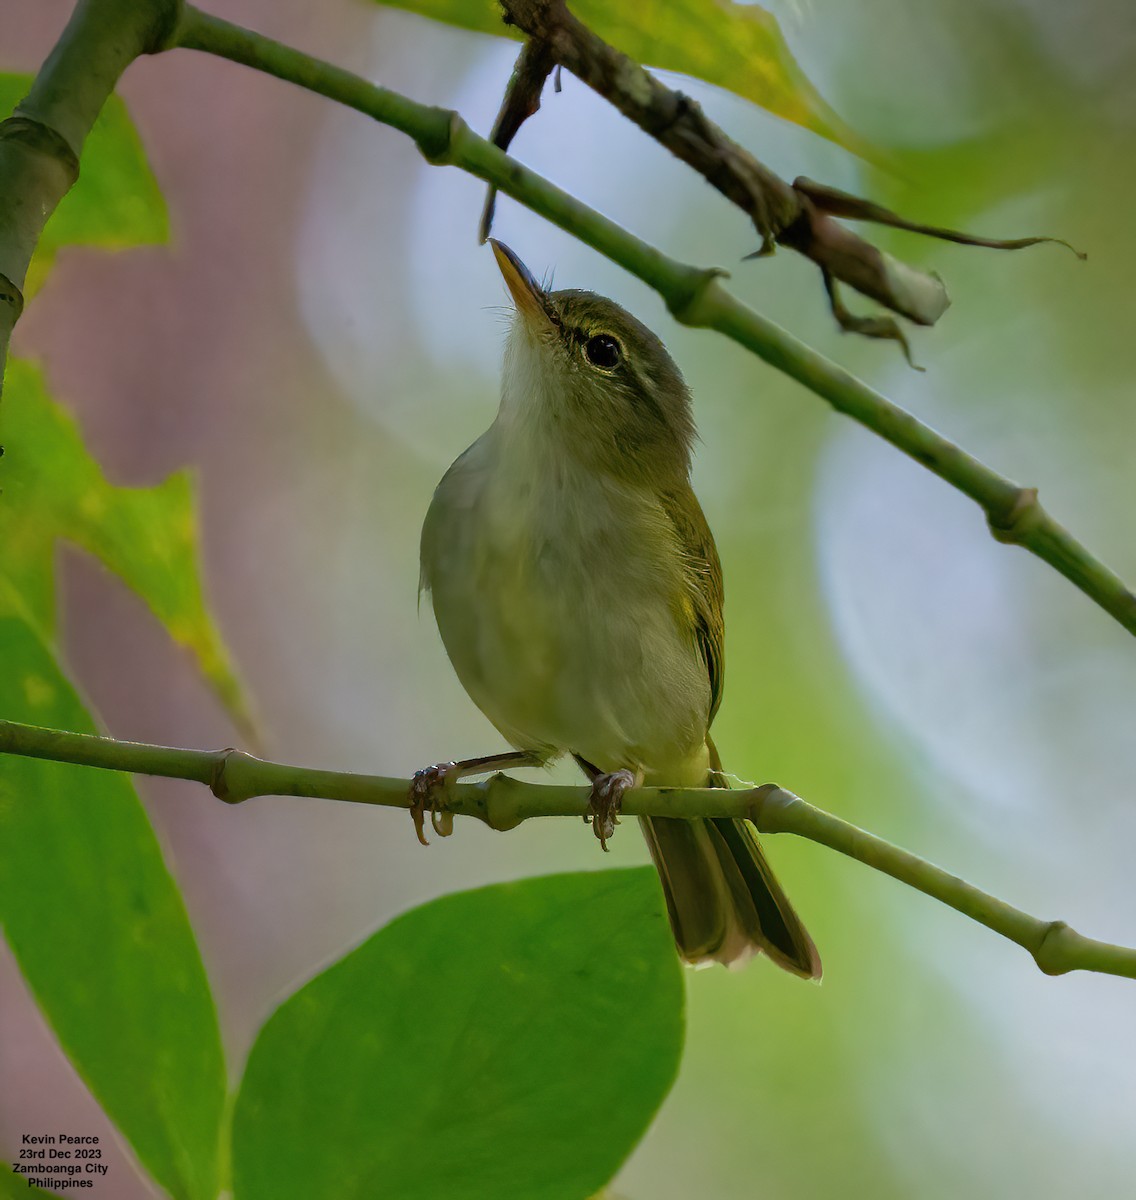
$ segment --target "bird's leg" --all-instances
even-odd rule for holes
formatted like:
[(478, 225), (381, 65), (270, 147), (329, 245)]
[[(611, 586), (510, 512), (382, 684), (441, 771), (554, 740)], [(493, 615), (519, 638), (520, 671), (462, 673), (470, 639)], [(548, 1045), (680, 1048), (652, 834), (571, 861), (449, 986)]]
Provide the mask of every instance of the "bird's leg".
[(575, 760), (591, 781), (591, 791), (584, 820), (591, 823), (593, 832), (599, 841), (603, 850), (607, 851), (607, 840), (613, 836), (615, 827), (619, 823), (619, 816), (623, 795), (629, 789), (642, 784), (643, 774), (641, 770), (633, 772), (627, 768), (608, 773), (603, 772), (579, 755), (573, 754)]
[(497, 769), (543, 765), (544, 759), (540, 754), (528, 751), (512, 751), (470, 759), (438, 763), (417, 771), (413, 777), (409, 789), (410, 810), (417, 838), (422, 845), (429, 845), (424, 835), (425, 813), (429, 809), (432, 827), (438, 836), (450, 836), (453, 828), (453, 814), (444, 809), (443, 794), (448, 784), (469, 776)]

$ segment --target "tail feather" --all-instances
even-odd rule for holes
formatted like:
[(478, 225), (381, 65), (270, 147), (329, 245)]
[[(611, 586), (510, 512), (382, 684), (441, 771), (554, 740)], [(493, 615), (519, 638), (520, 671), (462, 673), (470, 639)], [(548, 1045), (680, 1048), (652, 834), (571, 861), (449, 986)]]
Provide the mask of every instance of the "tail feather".
[[(820, 979), (822, 968), (816, 947), (771, 871), (754, 833), (744, 821), (730, 818), (686, 819), (644, 817), (639, 820), (660, 877), (678, 950), (684, 960), (693, 964), (715, 961), (729, 965), (740, 962), (761, 951), (777, 965), (804, 978)], [(713, 768), (709, 786), (715, 786), (721, 767), (711, 746)]]
[(723, 874), (730, 884), (736, 917), (744, 929), (751, 944), (784, 969), (805, 978), (819, 979), (823, 970), (816, 947), (775, 877), (752, 830), (745, 821), (727, 818), (710, 819)]
[(713, 844), (710, 824), (706, 821), (643, 817), (640, 822), (660, 878), (677, 947), (683, 959), (694, 964), (712, 961), (731, 962), (747, 957), (748, 940), (735, 917), (735, 908)]

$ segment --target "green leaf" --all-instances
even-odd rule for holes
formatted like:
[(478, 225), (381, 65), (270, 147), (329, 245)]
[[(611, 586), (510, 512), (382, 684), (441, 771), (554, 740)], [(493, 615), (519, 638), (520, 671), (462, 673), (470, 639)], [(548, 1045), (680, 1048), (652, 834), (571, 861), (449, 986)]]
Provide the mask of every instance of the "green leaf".
[(248, 720), (239, 684), (220, 636), (208, 612), (202, 591), (197, 515), (191, 478), (180, 471), (155, 488), (116, 487), (107, 481), (96, 461), (87, 453), (74, 420), (48, 397), (40, 371), (28, 362), (9, 360), (0, 424), (6, 453), (2, 462), (3, 495), (0, 499), (0, 572), (7, 574), (42, 629), (51, 630), (54, 611), (52, 564), (55, 539), (65, 538), (96, 556), (144, 600), (172, 637), (191, 651), (208, 682), (236, 720), (247, 727)]
[(28, 1182), (28, 1176), (21, 1174), (17, 1175), (13, 1169), (4, 1159), (0, 1158), (0, 1200), (42, 1200), (64, 1194), (59, 1192), (46, 1190)]
[[(204, 970), (177, 886), (165, 866), (155, 835), (127, 776), (27, 758), (0, 759), (0, 924), (29, 986), (74, 1066), (157, 1181), (179, 1200), (212, 1200), (218, 1189), (218, 1145), (226, 1088), (218, 1021)], [(0, 576), (0, 709), (7, 718), (63, 729), (93, 732), (93, 724), (8, 581)]]
[(405, 1200), (585, 1200), (609, 1180), (644, 1132), (676, 1075), (683, 1035), (683, 983), (654, 871), (644, 868), (538, 878), (444, 897), (401, 916), (285, 1001), (264, 1026), (252, 1050), (233, 1116), (233, 1171), (235, 1200), (365, 1200), (385, 1195)]
[[(137, 245), (165, 243), (168, 239), (168, 219), (163, 197), (150, 170), (139, 139), (122, 100), (112, 95), (104, 106), (83, 148), (80, 178), (48, 221), (28, 273), (24, 291), (28, 298), (39, 288), (61, 246), (74, 244), (113, 250)], [(7, 116), (32, 85), (32, 75), (0, 73), (0, 114)]]
[[(652, 5), (638, 0), (573, 0), (571, 11), (603, 39), (639, 63), (696, 77), (732, 92), (785, 119), (789, 120), (861, 155), (870, 154), (864, 142), (829, 107), (798, 66), (773, 15), (759, 5), (728, 0), (670, 0)], [(498, 0), (376, 0), (388, 6), (407, 10), (468, 30), (516, 38), (524, 35), (504, 25)]]

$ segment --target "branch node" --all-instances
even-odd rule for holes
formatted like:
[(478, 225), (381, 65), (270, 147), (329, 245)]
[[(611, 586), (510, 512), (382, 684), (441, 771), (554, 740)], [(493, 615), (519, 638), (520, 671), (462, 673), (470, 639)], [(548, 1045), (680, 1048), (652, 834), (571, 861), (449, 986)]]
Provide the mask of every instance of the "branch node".
[(6, 326), (9, 328), (16, 323), (22, 312), (24, 305), (24, 297), (21, 289), (5, 276), (0, 273), (0, 303), (9, 310), (7, 321), (0, 321), (0, 329)]
[(79, 157), (75, 150), (64, 136), (47, 124), (24, 115), (12, 115), (0, 123), (0, 139), (14, 143), (34, 153), (44, 155), (54, 160), (64, 170), (73, 185), (79, 174)]
[(1067, 952), (1069, 943), (1077, 941), (1081, 937), (1064, 921), (1056, 920), (1048, 923), (1037, 947), (1032, 953), (1038, 968), (1046, 975), (1054, 976), (1066, 974), (1075, 968), (1069, 961)]
[[(191, 6), (186, 4), (181, 0), (167, 0), (160, 6), (161, 11), (154, 12), (153, 27), (143, 46), (143, 53), (152, 55), (176, 47), (187, 11)], [(152, 4), (155, 10), (160, 7), (156, 4)]]
[(515, 801), (517, 787), (524, 791), (525, 785), (502, 772), (497, 772), (481, 783), (475, 786), (480, 794), (479, 811), (475, 814), (494, 830), (500, 832), (506, 832), (520, 825), (524, 818), (518, 811)]
[(1010, 505), (1004, 514), (988, 512), (988, 526), (993, 537), (1001, 543), (1024, 545), (1029, 537), (1046, 519), (1046, 515), (1039, 501), (1037, 487), (1019, 487)]
[(799, 798), (774, 783), (765, 783), (750, 790), (750, 801), (746, 817), (760, 832), (775, 833), (780, 831), (776, 813), (783, 813), (801, 802)]
[(433, 118), (430, 131), (415, 141), (424, 158), (432, 165), (447, 165), (453, 161), (453, 150), (455, 143), (468, 131), (468, 126), (457, 111), (435, 107), (430, 110)]
[(687, 269), (678, 285), (667, 289), (665, 299), (668, 310), (679, 323), (690, 326), (706, 326), (712, 318), (707, 311), (711, 303), (709, 298), (719, 278), (729, 278), (729, 272), (722, 268), (713, 267), (704, 269)]
[(237, 805), (250, 798), (254, 793), (236, 786), (233, 767), (258, 761), (253, 756), (230, 747), (219, 753), (210, 774), (208, 785), (214, 796), (226, 804)]

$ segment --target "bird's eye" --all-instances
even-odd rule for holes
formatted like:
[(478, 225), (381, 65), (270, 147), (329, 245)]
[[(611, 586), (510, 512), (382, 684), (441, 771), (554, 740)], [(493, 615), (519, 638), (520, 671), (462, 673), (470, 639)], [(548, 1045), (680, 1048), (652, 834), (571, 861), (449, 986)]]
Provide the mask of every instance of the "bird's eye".
[(602, 333), (589, 338), (584, 346), (584, 354), (590, 364), (603, 370), (614, 370), (620, 363), (622, 356), (622, 348), (618, 340), (610, 334)]

